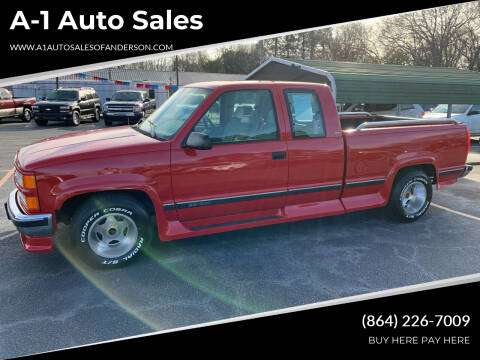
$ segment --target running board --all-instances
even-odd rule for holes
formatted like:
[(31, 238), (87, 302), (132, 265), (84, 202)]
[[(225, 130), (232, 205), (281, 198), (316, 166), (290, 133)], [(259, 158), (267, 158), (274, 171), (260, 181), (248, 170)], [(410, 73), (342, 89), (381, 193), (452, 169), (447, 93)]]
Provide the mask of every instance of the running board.
[(189, 228), (192, 229), (190, 230), (197, 231), (209, 229), (228, 226), (240, 225), (249, 223), (265, 221), (279, 219), (282, 217), (280, 216), (269, 216), (267, 217), (255, 218), (236, 221), (220, 223), (203, 226)]

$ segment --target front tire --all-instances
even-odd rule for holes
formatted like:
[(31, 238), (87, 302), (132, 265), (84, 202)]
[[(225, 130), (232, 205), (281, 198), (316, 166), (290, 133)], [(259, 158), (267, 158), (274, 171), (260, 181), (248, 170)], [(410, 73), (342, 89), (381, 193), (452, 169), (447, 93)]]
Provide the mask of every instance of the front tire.
[(138, 258), (146, 244), (150, 242), (153, 232), (153, 227), (150, 223), (148, 213), (141, 203), (130, 196), (123, 194), (107, 194), (109, 195), (94, 196), (87, 200), (77, 209), (72, 218), (74, 246), (74, 253), (82, 261), (93, 267), (107, 268), (123, 266)]
[(76, 126), (80, 125), (81, 120), (80, 117), (80, 113), (76, 110), (74, 111), (73, 111), (71, 120), (70, 121), (70, 125)]
[(432, 184), (430, 179), (423, 171), (415, 170), (411, 170), (404, 173), (395, 180), (392, 190), (388, 207), (388, 214), (395, 219), (404, 222), (412, 222), (418, 220), (428, 209), (430, 205), (432, 197)]

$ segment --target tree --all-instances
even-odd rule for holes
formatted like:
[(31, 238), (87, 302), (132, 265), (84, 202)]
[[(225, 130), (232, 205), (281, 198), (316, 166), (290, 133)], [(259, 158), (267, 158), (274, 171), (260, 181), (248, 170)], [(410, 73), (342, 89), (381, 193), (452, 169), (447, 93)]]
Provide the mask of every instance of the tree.
[(411, 13), (394, 16), (381, 21), (379, 39), (384, 48), (385, 59), (389, 61), (402, 64), (430, 66), (443, 67), (456, 67), (460, 65), (464, 53), (465, 39), (469, 31), (469, 26), (479, 15), (477, 4), (468, 3), (441, 7)]

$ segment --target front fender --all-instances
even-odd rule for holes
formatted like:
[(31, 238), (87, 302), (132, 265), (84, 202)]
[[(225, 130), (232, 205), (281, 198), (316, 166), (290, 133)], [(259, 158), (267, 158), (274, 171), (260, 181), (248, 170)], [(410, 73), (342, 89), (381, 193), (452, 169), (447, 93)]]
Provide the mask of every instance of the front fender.
[(164, 212), (162, 204), (173, 202), (169, 186), (171, 184), (165, 184), (164, 188), (160, 188), (147, 177), (137, 174), (107, 174), (91, 177), (76, 178), (59, 183), (52, 188), (50, 193), (54, 200), (54, 210), (60, 210), (66, 201), (71, 198), (80, 195), (105, 191), (135, 190), (144, 192), (150, 199), (153, 204), (157, 221), (158, 229), (160, 234), (167, 233), (169, 226), (169, 221), (176, 220), (176, 213), (172, 212), (171, 216), (175, 218), (167, 218), (165, 211)]
[[(153, 184), (150, 183), (149, 179), (141, 175), (135, 174), (108, 174), (104, 175), (76, 178), (60, 182), (51, 189), (51, 195), (55, 197), (54, 208), (55, 210), (59, 210), (67, 199), (87, 193), (114, 190), (139, 190), (145, 192), (151, 199), (155, 206), (155, 201), (159, 202), (160, 198)], [(164, 200), (169, 202), (169, 199)]]

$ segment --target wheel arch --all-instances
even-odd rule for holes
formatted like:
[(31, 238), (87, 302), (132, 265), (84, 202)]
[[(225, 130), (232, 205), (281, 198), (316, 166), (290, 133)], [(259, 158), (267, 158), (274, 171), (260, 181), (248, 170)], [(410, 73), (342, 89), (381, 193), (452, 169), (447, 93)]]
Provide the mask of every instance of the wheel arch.
[(85, 192), (76, 194), (64, 199), (60, 207), (55, 211), (57, 222), (70, 223), (71, 219), (76, 208), (77, 208), (84, 202), (92, 197), (105, 195), (118, 194), (126, 194), (133, 197), (135, 199), (144, 204), (149, 215), (156, 218), (156, 211), (155, 206), (150, 196), (145, 191), (137, 189), (119, 189), (115, 190), (107, 190), (91, 192)]

